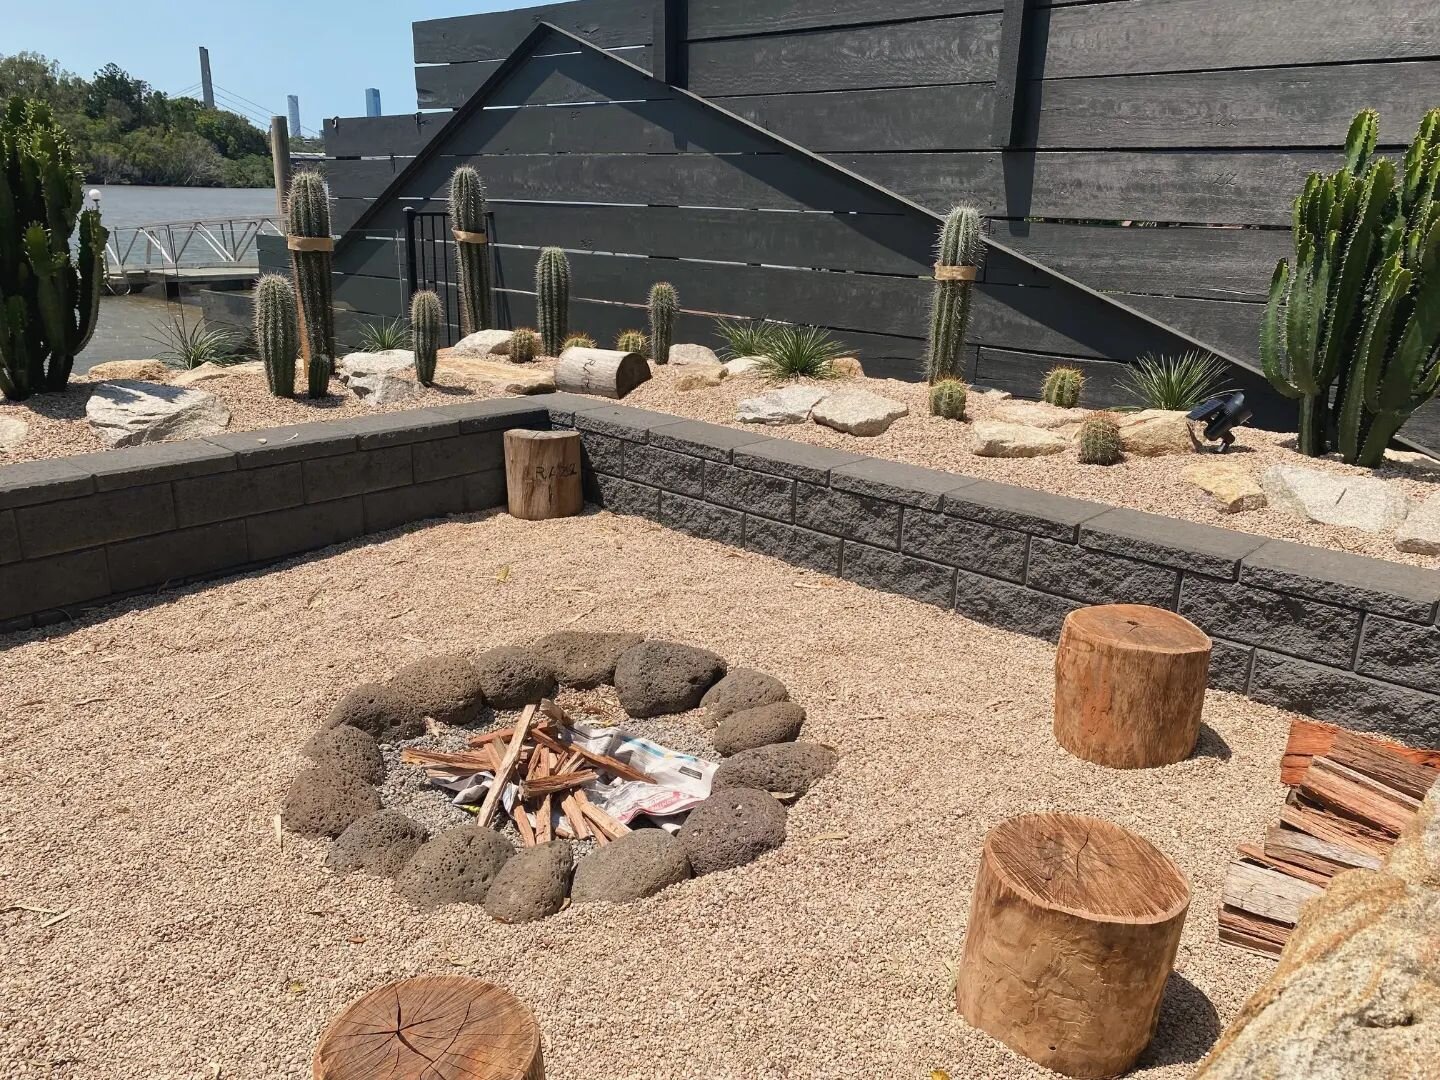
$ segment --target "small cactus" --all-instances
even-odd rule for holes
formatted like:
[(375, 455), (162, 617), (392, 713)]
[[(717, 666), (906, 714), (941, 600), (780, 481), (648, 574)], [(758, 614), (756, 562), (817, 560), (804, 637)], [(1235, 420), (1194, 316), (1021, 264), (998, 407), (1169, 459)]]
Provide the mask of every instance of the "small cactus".
[(1082, 423), (1077, 436), (1078, 455), (1080, 463), (1106, 466), (1118, 463), (1122, 455), (1122, 442), (1119, 428), (1115, 418), (1106, 414), (1097, 414), (1088, 418)]
[(586, 348), (597, 348), (597, 342), (587, 334), (580, 333), (572, 335), (565, 339), (562, 345), (562, 351), (573, 347)]
[(615, 343), (615, 350), (624, 352), (645, 355), (648, 349), (648, 338), (644, 332), (636, 329), (622, 331), (618, 336)]
[(537, 316), (545, 355), (558, 356), (568, 335), (568, 324), (570, 285), (570, 266), (563, 250), (557, 247), (542, 248), (536, 268), (535, 283)]
[(534, 330), (529, 328), (518, 328), (513, 332), (509, 349), (509, 355), (511, 360), (518, 363), (527, 363), (533, 361), (537, 355), (540, 344), (539, 334)]
[(963, 419), (967, 400), (967, 388), (965, 383), (957, 379), (942, 379), (930, 388), (930, 405), (932, 415), (953, 420)]
[(673, 342), (674, 326), (678, 309), (678, 296), (674, 287), (665, 281), (653, 285), (648, 298), (650, 341), (650, 358), (658, 364), (668, 363), (670, 348)]
[[(459, 307), (462, 336), (490, 327), (492, 323), (492, 301), (490, 264), (488, 244), (457, 239), (457, 264), (459, 272)], [(470, 166), (459, 166), (451, 177), (449, 208), (452, 229), (457, 232), (476, 234), (484, 232), (486, 227), (486, 205), (484, 184), (476, 170)]]
[(433, 385), (437, 364), (442, 311), (439, 298), (432, 290), (423, 290), (415, 292), (411, 302), (411, 326), (417, 379), (423, 387)]
[(264, 366), (270, 391), (274, 396), (289, 397), (294, 391), (296, 358), (299, 352), (299, 334), (295, 292), (288, 278), (278, 274), (266, 274), (258, 280), (254, 296), (253, 334), (258, 356)]
[(1077, 368), (1065, 366), (1056, 366), (1046, 374), (1041, 391), (1042, 400), (1050, 404), (1063, 408), (1074, 408), (1079, 404), (1084, 378), (1083, 373)]
[[(308, 391), (310, 398), (323, 398), (327, 393), (335, 355), (332, 281), (333, 252), (326, 250), (291, 250), (292, 275), (299, 300), (302, 355), (306, 358)], [(292, 177), (287, 200), (287, 235), (292, 238), (330, 239), (329, 190), (320, 174), (303, 170)]]
[[(968, 280), (936, 280), (934, 287), (930, 328), (926, 354), (927, 377), (932, 384), (944, 379), (954, 379), (961, 375), (963, 364), (962, 351), (970, 317), (973, 282)], [(980, 263), (983, 253), (980, 214), (975, 208), (961, 205), (951, 209), (941, 229), (937, 246), (937, 267), (975, 267)]]

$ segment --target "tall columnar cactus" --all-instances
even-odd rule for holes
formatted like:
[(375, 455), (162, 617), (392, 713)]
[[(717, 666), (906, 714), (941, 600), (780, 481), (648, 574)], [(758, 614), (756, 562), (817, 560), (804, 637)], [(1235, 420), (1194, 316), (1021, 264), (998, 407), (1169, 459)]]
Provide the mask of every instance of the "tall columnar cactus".
[(652, 286), (648, 299), (650, 358), (657, 364), (668, 364), (678, 309), (678, 295), (674, 287), (667, 282), (659, 282)]
[(1059, 366), (1049, 369), (1042, 384), (1041, 397), (1044, 402), (1063, 408), (1073, 408), (1078, 405), (1084, 381), (1083, 373), (1077, 368), (1065, 366)]
[(545, 355), (558, 356), (568, 335), (568, 324), (570, 285), (570, 265), (563, 251), (555, 246), (542, 249), (536, 268), (535, 281), (537, 316)]
[(442, 318), (441, 304), (437, 294), (429, 290), (416, 291), (412, 298), (410, 318), (417, 378), (422, 386), (432, 386), (436, 371)]
[(292, 178), (287, 200), (287, 242), (291, 252), (292, 274), (298, 295), (302, 354), (306, 359), (308, 391), (310, 398), (321, 398), (326, 395), (335, 359), (332, 281), (333, 243), (331, 238), (328, 191), (322, 177), (316, 172), (301, 171)]
[(951, 209), (939, 233), (930, 329), (926, 353), (927, 376), (931, 383), (964, 376), (962, 350), (969, 322), (973, 284), (983, 253), (979, 212), (973, 207), (961, 205)]
[(462, 334), (467, 335), (492, 326), (492, 293), (488, 239), (486, 235), (486, 205), (484, 184), (476, 170), (470, 166), (459, 166), (451, 177), (449, 209), (452, 228), (457, 245), (457, 261), (459, 272), (459, 305)]
[(966, 384), (959, 379), (943, 379), (930, 386), (930, 405), (932, 415), (954, 420), (963, 419), (968, 396)]
[[(17, 401), (35, 392), (64, 390), (76, 355), (88, 344), (97, 323), (100, 291), (104, 278), (104, 250), (108, 234), (101, 224), (99, 210), (82, 210), (82, 181), (67, 134), (54, 122), (46, 104), (16, 97), (0, 116), (0, 394)], [(73, 256), (69, 244), (78, 224), (79, 240)]]
[(648, 340), (646, 335), (643, 331), (636, 329), (622, 331), (616, 338), (615, 349), (624, 352), (645, 355), (648, 349)]
[(276, 396), (287, 397), (293, 395), (295, 380), (295, 361), (299, 352), (299, 334), (295, 293), (288, 278), (278, 274), (266, 274), (259, 279), (254, 296), (253, 333), (259, 358), (263, 362), (270, 391)]

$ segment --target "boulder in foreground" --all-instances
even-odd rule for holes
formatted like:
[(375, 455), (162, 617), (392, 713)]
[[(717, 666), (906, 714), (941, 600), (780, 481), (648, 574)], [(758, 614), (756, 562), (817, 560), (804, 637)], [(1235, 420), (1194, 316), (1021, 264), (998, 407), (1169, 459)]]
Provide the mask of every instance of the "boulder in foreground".
[(102, 440), (112, 447), (132, 446), (164, 441), (199, 438), (220, 433), (230, 422), (231, 412), (216, 396), (202, 391), (134, 380), (118, 380), (98, 384), (86, 404), (86, 419)]

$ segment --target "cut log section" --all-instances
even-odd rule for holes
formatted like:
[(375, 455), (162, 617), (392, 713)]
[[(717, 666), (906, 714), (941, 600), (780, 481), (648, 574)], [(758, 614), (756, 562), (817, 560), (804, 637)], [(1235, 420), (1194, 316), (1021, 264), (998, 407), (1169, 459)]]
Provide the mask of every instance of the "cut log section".
[(1188, 882), (1172, 861), (1146, 841), (1109, 822), (1083, 816), (1048, 813), (1018, 817), (993, 828), (985, 839), (957, 985), (957, 1006), (965, 1019), (1025, 1056), (1053, 1070), (1077, 1077), (1112, 1077), (1127, 1071), (1153, 1037), (1165, 985), (1173, 964), (1189, 902)]
[(539, 1029), (530, 1011), (505, 989), (470, 977), (445, 975), (416, 977), (393, 982), (369, 992), (341, 1012), (323, 1033), (313, 1060), (313, 1080), (469, 1080), (545, 1080)]
[(584, 508), (581, 481), (581, 446), (578, 432), (512, 429), (505, 432), (504, 441), (508, 511), (512, 516), (524, 520), (543, 520), (577, 515)]
[(1054, 736), (1069, 752), (1088, 761), (1114, 768), (1149, 768), (1175, 763), (1191, 755), (1198, 737), (1212, 641), (1199, 628), (1175, 613), (1140, 605), (1108, 605), (1077, 609), (1065, 618), (1056, 656)]
[(616, 400), (624, 398), (637, 387), (652, 378), (648, 361), (637, 353), (581, 347), (571, 347), (563, 351), (555, 367), (555, 384), (558, 391), (598, 396)]

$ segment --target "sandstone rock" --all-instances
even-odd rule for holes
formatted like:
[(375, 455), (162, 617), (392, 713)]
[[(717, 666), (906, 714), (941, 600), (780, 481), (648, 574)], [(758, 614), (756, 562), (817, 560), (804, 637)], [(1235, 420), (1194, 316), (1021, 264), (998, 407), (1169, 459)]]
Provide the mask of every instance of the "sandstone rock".
[(765, 363), (765, 358), (757, 356), (748, 356), (735, 358), (722, 364), (727, 373), (727, 378), (752, 374)]
[(0, 453), (10, 452), (16, 449), (28, 435), (29, 427), (26, 421), (17, 416), (10, 416), (0, 415)]
[(1211, 496), (1220, 512), (1229, 514), (1259, 509), (1267, 506), (1267, 496), (1253, 476), (1241, 466), (1221, 460), (1211, 459), (1189, 466), (1182, 475)]
[(379, 784), (385, 777), (385, 764), (378, 745), (373, 735), (346, 724), (319, 730), (302, 747), (302, 754), (319, 765), (328, 766), (369, 784)]
[(553, 393), (556, 387), (553, 371), (533, 364), (519, 364), (501, 360), (490, 360), (469, 356), (447, 356), (443, 350), (438, 356), (438, 378), (458, 378), (491, 386), (504, 394), (529, 395)]
[(798, 736), (806, 714), (802, 707), (792, 702), (784, 701), (734, 712), (718, 725), (712, 737), (713, 744), (718, 752), (727, 757), (740, 752), (771, 744), (794, 741)]
[(206, 392), (131, 380), (118, 380), (98, 384), (86, 404), (86, 419), (103, 441), (113, 447), (130, 446), (163, 441), (203, 437), (221, 432), (230, 423), (230, 411), (218, 398)]
[(589, 688), (613, 682), (616, 664), (622, 654), (643, 642), (644, 635), (620, 632), (558, 631), (544, 636), (533, 645), (534, 650), (554, 671), (560, 683), (577, 688)]
[(414, 371), (414, 354), (411, 350), (394, 349), (392, 350), (351, 352), (338, 359), (335, 368), (336, 375), (343, 383), (352, 377), (376, 374), (393, 374)]
[(485, 910), (498, 921), (514, 924), (536, 921), (557, 913), (564, 905), (574, 864), (571, 846), (568, 841), (556, 840), (531, 848), (524, 849), (506, 861), (496, 876), (484, 899)]
[(705, 719), (706, 724), (712, 726), (738, 711), (788, 700), (788, 691), (785, 685), (773, 676), (748, 668), (735, 668), (706, 692), (701, 701), (707, 712)]
[(678, 836), (696, 876), (743, 866), (766, 852), (782, 845), (786, 835), (786, 810), (769, 792), (753, 788), (731, 787), (716, 792), (692, 809)]
[(1395, 534), (1395, 546), (1398, 551), (1429, 555), (1440, 555), (1440, 491), (1429, 495), (1424, 502), (1412, 509)]
[(829, 391), (802, 384), (793, 384), (782, 388), (774, 389), (738, 402), (736, 419), (740, 422), (775, 425), (801, 423), (809, 419), (815, 406), (828, 395)]
[(695, 365), (720, 366), (720, 360), (714, 351), (705, 345), (680, 343), (674, 344), (670, 347), (668, 359), (670, 364), (678, 366)]
[(1409, 502), (1404, 492), (1394, 485), (1375, 478), (1343, 475), (1295, 466), (1272, 466), (1263, 473), (1261, 482), (1270, 504), (1305, 520), (1325, 524), (1349, 527), (1375, 533), (1392, 531), (1404, 521), (1409, 511)]
[(369, 734), (382, 743), (412, 738), (424, 733), (424, 714), (408, 699), (387, 686), (376, 683), (365, 683), (357, 686), (343, 696), (332, 709), (323, 726), (327, 729), (343, 725), (350, 725)]
[(302, 771), (293, 779), (281, 808), (281, 821), (286, 828), (306, 836), (337, 836), (356, 820), (381, 809), (380, 797), (374, 788), (354, 776), (343, 773), (330, 766), (319, 766)]
[(839, 357), (831, 360), (831, 369), (838, 377), (864, 377), (864, 371), (859, 359), (854, 357)]
[(992, 402), (1010, 401), (1013, 397), (1012, 393), (996, 388), (973, 384), (968, 387), (969, 395)]
[(712, 388), (720, 385), (723, 377), (724, 367), (718, 367), (714, 369), (702, 369), (684, 373), (675, 381), (675, 389), (679, 391), (689, 391), (699, 389)]
[(340, 382), (368, 405), (375, 406), (399, 403), (410, 400), (419, 395), (421, 389), (414, 378), (414, 354), (408, 350), (385, 350), (376, 352), (360, 352), (348, 354), (337, 362), (336, 375)]
[(391, 690), (407, 699), (420, 713), (444, 724), (461, 725), (473, 723), (478, 719), (486, 701), (480, 671), (464, 653), (450, 653), (424, 659), (405, 666), (395, 673), (389, 685)]
[(773, 793), (805, 794), (818, 780), (832, 772), (838, 762), (838, 756), (832, 748), (816, 743), (803, 741), (771, 744), (740, 752), (722, 761), (711, 782), (713, 790), (731, 787), (755, 788)]
[(660, 829), (645, 828), (632, 831), (606, 846), (597, 848), (579, 862), (575, 872), (571, 898), (574, 904), (594, 902), (626, 903), (653, 895), (693, 876), (686, 850), (679, 840)]
[(175, 373), (175, 369), (160, 359), (138, 359), (103, 362), (92, 366), (82, 377), (95, 382), (117, 380), (163, 381)]
[(489, 329), (475, 332), (461, 339), (450, 351), (453, 355), (461, 357), (478, 357), (507, 356), (513, 334), (512, 330)]
[(1068, 409), (1037, 401), (1002, 400), (1002, 403), (995, 408), (988, 419), (997, 422), (1049, 430), (1080, 424), (1090, 415), (1090, 410), (1079, 408)]
[(842, 389), (829, 395), (817, 403), (812, 410), (811, 416), (815, 423), (857, 436), (876, 436), (886, 431), (895, 420), (908, 413), (908, 408), (904, 404), (861, 389)]
[(451, 903), (482, 903), (496, 877), (514, 852), (512, 845), (494, 830), (463, 824), (436, 835), (421, 845), (396, 877), (395, 892), (423, 910)]
[(385, 373), (350, 376), (344, 384), (361, 400), (372, 407), (406, 402), (419, 396), (421, 389), (417, 382), (404, 376)]
[(643, 718), (683, 712), (696, 708), (707, 690), (726, 674), (726, 662), (713, 652), (672, 642), (648, 641), (633, 647), (620, 656), (615, 668), (615, 684), (620, 704), (631, 717)]
[(1045, 456), (1062, 452), (1069, 446), (1069, 440), (1053, 432), (1034, 427), (1005, 422), (991, 421), (975, 421), (972, 425), (973, 453), (978, 456), (1012, 458), (1023, 458)]
[(250, 361), (232, 364), (219, 364), (212, 362), (207, 362), (190, 369), (181, 371), (168, 381), (171, 386), (188, 387), (222, 378), (243, 377), (265, 377), (264, 364), (259, 361)]
[(533, 649), (516, 646), (501, 646), (480, 654), (475, 660), (486, 701), (496, 709), (517, 709), (555, 695), (557, 687), (556, 674), (546, 661)]
[(424, 827), (397, 811), (381, 810), (357, 819), (347, 826), (332, 845), (327, 855), (327, 867), (339, 873), (358, 871), (385, 877), (394, 877), (426, 839), (427, 833)]
[(1151, 457), (1175, 454), (1192, 454), (1199, 448), (1191, 434), (1186, 413), (1162, 410), (1144, 410), (1133, 414), (1121, 414), (1117, 421), (1120, 431), (1123, 451), (1127, 454), (1140, 457)]

